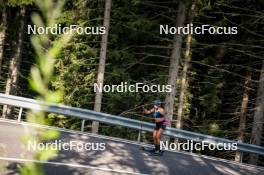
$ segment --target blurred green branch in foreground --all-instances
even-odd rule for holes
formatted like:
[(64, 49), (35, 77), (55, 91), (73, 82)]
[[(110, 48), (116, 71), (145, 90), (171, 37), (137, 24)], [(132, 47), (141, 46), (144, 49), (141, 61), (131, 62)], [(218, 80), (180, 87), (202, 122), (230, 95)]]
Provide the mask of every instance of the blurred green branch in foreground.
[[(33, 47), (35, 51), (36, 56), (37, 64), (31, 68), (31, 72), (29, 81), (30, 85), (34, 92), (38, 93), (37, 99), (48, 102), (57, 103), (61, 101), (63, 93), (62, 90), (57, 90), (55, 91), (50, 89), (50, 82), (55, 78), (54, 71), (54, 65), (56, 57), (59, 55), (63, 47), (66, 46), (72, 37), (73, 34), (67, 34), (54, 37), (51, 37), (49, 33), (40, 35), (33, 35), (31, 38), (31, 42)], [(34, 24), (39, 27), (46, 27), (54, 25), (56, 21), (60, 15), (64, 4), (64, 0), (59, 0), (55, 2), (52, 0), (36, 0), (35, 4), (39, 7), (41, 14), (33, 13), (31, 17)], [(30, 131), (28, 135), (23, 138), (23, 142), (26, 144), (30, 141), (41, 143), (53, 140), (59, 137), (59, 132), (51, 130), (45, 131), (42, 129), (34, 129), (34, 131)], [(49, 159), (54, 158), (57, 154), (57, 150), (52, 149), (49, 147), (43, 150), (38, 150), (33, 153), (33, 159), (39, 161), (46, 161)], [(44, 174), (41, 165), (36, 163), (28, 163), (22, 166), (20, 169), (22, 175), (40, 175)], [(27, 119), (28, 121), (44, 125), (48, 123), (47, 119), (45, 117), (45, 113), (40, 111), (32, 111), (28, 114)]]

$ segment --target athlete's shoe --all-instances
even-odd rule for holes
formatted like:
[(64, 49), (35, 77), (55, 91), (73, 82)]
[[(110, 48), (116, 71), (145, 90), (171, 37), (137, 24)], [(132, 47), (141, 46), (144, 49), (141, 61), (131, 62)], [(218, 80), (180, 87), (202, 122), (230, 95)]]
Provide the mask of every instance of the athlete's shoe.
[(153, 151), (152, 155), (157, 156), (161, 156), (162, 154), (163, 153), (159, 150), (154, 150), (156, 151)]
[(143, 150), (150, 152), (154, 152), (155, 150), (155, 148), (146, 147), (142, 147)]

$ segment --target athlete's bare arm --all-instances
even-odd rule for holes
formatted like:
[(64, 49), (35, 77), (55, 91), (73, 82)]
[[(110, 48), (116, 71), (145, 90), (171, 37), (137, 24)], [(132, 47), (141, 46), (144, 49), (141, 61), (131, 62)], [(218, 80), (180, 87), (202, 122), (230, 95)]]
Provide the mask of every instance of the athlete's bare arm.
[(158, 110), (161, 114), (163, 117), (165, 115), (165, 111), (161, 106)]
[(153, 108), (149, 110), (148, 110), (144, 108), (143, 109), (143, 113), (146, 114), (150, 114), (154, 112), (154, 108)]

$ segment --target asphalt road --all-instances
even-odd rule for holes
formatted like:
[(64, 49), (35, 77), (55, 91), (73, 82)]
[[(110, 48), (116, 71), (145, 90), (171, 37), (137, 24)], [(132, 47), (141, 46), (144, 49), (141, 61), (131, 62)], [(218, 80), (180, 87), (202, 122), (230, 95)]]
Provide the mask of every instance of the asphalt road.
[[(150, 156), (139, 148), (141, 147), (134, 142), (132, 142), (87, 134), (77, 133), (65, 130), (61, 132), (60, 140), (64, 143), (68, 143), (72, 141), (83, 144), (88, 143), (105, 143), (105, 150), (95, 150), (91, 151), (85, 150), (80, 151), (76, 150), (67, 151), (65, 150), (60, 151), (58, 157), (47, 162), (38, 162), (42, 164), (47, 175), (80, 175), (101, 174), (105, 175), (112, 174), (159, 174), (188, 175), (259, 175), (263, 174), (264, 169), (256, 167), (239, 164), (231, 161), (227, 161), (220, 159), (216, 159), (176, 152), (165, 152), (162, 157), (156, 157)], [(26, 162), (33, 161), (31, 157), (31, 153), (21, 142), (22, 136), (30, 132), (35, 132), (31, 129), (40, 128), (36, 125), (21, 123), (16, 123), (4, 120), (0, 120), (0, 175), (13, 175), (18, 174), (18, 165), (22, 164)], [(93, 149), (98, 149), (95, 145)]]

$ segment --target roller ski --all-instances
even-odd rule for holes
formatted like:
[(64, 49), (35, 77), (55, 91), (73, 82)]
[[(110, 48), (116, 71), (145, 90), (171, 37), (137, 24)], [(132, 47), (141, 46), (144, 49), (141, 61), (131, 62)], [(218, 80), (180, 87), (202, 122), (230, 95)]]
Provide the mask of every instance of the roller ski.
[(147, 147), (141, 147), (142, 149), (143, 150), (147, 152), (149, 154), (147, 155), (156, 156), (163, 156), (163, 152), (165, 151), (157, 150), (155, 148)]

